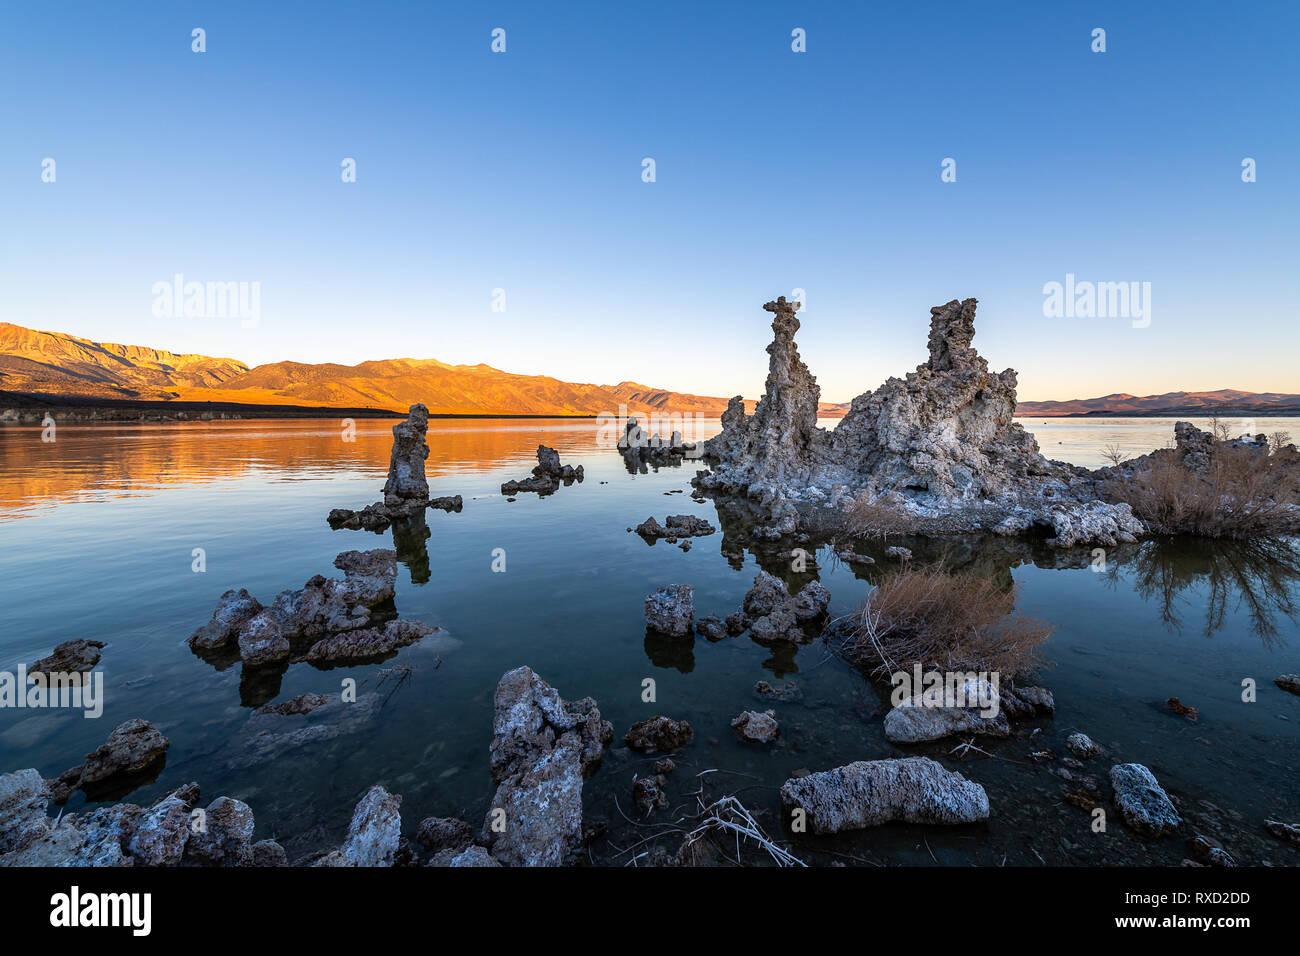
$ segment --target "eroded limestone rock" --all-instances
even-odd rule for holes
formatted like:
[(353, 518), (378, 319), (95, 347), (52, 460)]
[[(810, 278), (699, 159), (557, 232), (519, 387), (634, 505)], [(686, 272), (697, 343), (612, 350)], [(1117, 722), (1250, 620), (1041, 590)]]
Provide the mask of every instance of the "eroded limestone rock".
[(988, 799), (983, 787), (925, 757), (856, 762), (837, 768), (787, 780), (781, 789), (781, 798), (787, 817), (798, 808), (805, 812), (810, 833), (826, 834), (878, 825), (897, 820), (912, 823), (955, 825), (986, 820), (989, 814)]
[(480, 834), (494, 861), (511, 866), (558, 866), (582, 839), (582, 784), (585, 775), (593, 772), (612, 737), (612, 726), (601, 718), (595, 701), (589, 698), (566, 703), (556, 691), (525, 665), (504, 674), (494, 694), (494, 735), (490, 750), (490, 769), (497, 788)]

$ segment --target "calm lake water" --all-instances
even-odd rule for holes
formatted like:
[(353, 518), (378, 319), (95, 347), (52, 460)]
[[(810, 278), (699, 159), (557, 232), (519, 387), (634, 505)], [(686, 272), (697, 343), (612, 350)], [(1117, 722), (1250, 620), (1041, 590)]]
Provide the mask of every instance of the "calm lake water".
[[(464, 495), (462, 514), (428, 513), (428, 537), (401, 536), (396, 609), (445, 631), (380, 664), (324, 671), (295, 663), (277, 689), (241, 687), (239, 664), (220, 671), (192, 654), (184, 642), (228, 588), (246, 587), (263, 602), (331, 567), (339, 551), (394, 546), (393, 534), (328, 529), (327, 511), (375, 502), (385, 477), (393, 421), (357, 421), (355, 442), (344, 442), (338, 422), (310, 421), (60, 426), (56, 443), (42, 443), (39, 428), (0, 427), (0, 670), (35, 661), (62, 640), (102, 639), (107, 702), (101, 720), (55, 711), (0, 710), (0, 772), (34, 766), (49, 778), (76, 764), (123, 720), (143, 716), (172, 740), (162, 776), (128, 798), (142, 804), (183, 783), (198, 781), (206, 801), (224, 793), (250, 803), (262, 837), (284, 841), (291, 858), (341, 842), (355, 801), (376, 782), (401, 795), (406, 834), (426, 815), (460, 816), (478, 827), (494, 792), (488, 771), (493, 689), (503, 671), (527, 663), (568, 699), (592, 695), (615, 728), (615, 744), (585, 790), (588, 821), (610, 827), (591, 847), (592, 861), (622, 866), (653, 845), (624, 852), (656, 829), (633, 827), (632, 781), (654, 765), (620, 743), (630, 723), (660, 713), (691, 721), (697, 733), (668, 782), (673, 807), (652, 819), (667, 823), (694, 809), (702, 780), (709, 798), (735, 792), (773, 834), (780, 834), (778, 789), (791, 772), (910, 753), (927, 753), (987, 787), (993, 814), (987, 825), (943, 829), (892, 825), (833, 839), (793, 838), (793, 851), (811, 862), (950, 864), (1179, 863), (1188, 853), (1182, 836), (1151, 842), (1134, 836), (1112, 811), (1107, 833), (1093, 833), (1089, 813), (1063, 801), (1064, 783), (1029, 753), (1063, 749), (1066, 735), (1082, 729), (1109, 751), (1086, 770), (1103, 781), (1111, 762), (1144, 762), (1181, 803), (1188, 829), (1219, 840), (1245, 864), (1300, 865), (1300, 856), (1262, 831), (1265, 817), (1300, 822), (1300, 699), (1273, 686), (1274, 676), (1300, 671), (1300, 633), (1290, 602), (1300, 599), (1300, 560), (1295, 549), (1157, 541), (1112, 552), (1098, 574), (1087, 551), (1066, 555), (1004, 540), (900, 543), (1019, 584), (1018, 609), (1055, 625), (1038, 682), (1055, 692), (1057, 713), (1005, 741), (978, 740), (991, 755), (957, 760), (954, 740), (906, 749), (888, 743), (881, 727), (889, 693), (840, 664), (822, 641), (780, 653), (742, 637), (667, 646), (645, 637), (643, 597), (663, 583), (692, 583), (699, 615), (736, 611), (760, 564), (780, 573), (789, 559), (736, 549), (737, 530), (696, 539), (690, 552), (625, 532), (647, 517), (689, 512), (720, 523), (715, 508), (687, 495), (696, 464), (631, 475), (617, 455), (598, 447), (593, 421), (431, 421), (428, 468), (433, 495)], [(1168, 443), (1173, 420), (1025, 421), (1047, 455), (1095, 466), (1112, 440), (1134, 455)], [(798, 681), (803, 701), (776, 705), (782, 737), (771, 749), (738, 743), (728, 724), (744, 709), (765, 709), (751, 689), (757, 679)], [(349, 676), (374, 705), (319, 717), (251, 718), (251, 706), (312, 691), (335, 692)], [(548, 497), (499, 495), (500, 482), (528, 475), (539, 441), (585, 469), (587, 479)], [(843, 567), (822, 547), (816, 575), (833, 593), (832, 614), (847, 614), (865, 598), (877, 570)], [(1156, 705), (1173, 695), (1201, 710), (1196, 723), (1168, 715)], [(1300, 432), (1297, 420), (1262, 419), (1255, 430)], [(1241, 701), (1246, 677), (1258, 682), (1257, 702)], [(640, 699), (646, 677), (657, 682), (657, 703)], [(396, 664), (413, 668), (404, 684), (385, 674)], [(506, 573), (493, 573), (493, 549), (505, 549)], [(192, 571), (194, 548), (206, 551), (206, 571)]]

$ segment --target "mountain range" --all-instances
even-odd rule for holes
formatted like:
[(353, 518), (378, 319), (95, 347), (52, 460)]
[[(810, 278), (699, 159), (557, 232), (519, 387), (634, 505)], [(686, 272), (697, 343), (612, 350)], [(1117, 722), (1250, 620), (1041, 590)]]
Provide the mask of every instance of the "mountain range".
[[(98, 401), (205, 402), (269, 406), (283, 405), (403, 411), (415, 402), (423, 402), (433, 414), (482, 415), (594, 415), (626, 407), (631, 414), (678, 413), (719, 417), (729, 399), (676, 392), (629, 381), (608, 385), (565, 382), (548, 376), (512, 374), (486, 365), (452, 365), (432, 359), (399, 358), (351, 365), (277, 362), (251, 368), (236, 359), (176, 353), (147, 347), (96, 342), (79, 337), (0, 323), (0, 392)], [(1120, 393), (1089, 399), (1020, 403), (1016, 413), (1023, 418), (1089, 415), (1204, 415), (1216, 413), (1300, 414), (1300, 394), (1256, 393), (1227, 389), (1209, 392), (1177, 392), (1141, 397)], [(850, 404), (822, 402), (821, 417), (841, 418)]]

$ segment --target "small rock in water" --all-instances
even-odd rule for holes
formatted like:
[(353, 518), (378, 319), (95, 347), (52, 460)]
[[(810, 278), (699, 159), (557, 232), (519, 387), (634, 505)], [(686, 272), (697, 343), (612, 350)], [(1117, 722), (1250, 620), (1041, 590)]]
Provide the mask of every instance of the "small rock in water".
[(1177, 697), (1171, 697), (1165, 702), (1163, 706), (1166, 711), (1174, 715), (1184, 717), (1190, 721), (1197, 721), (1199, 715), (1196, 708), (1182, 703)]
[(904, 547), (894, 546), (885, 549), (886, 556), (901, 563), (905, 563), (912, 560), (913, 555), (910, 549)]
[(27, 668), (28, 673), (66, 674), (83, 673), (91, 670), (100, 659), (99, 649), (105, 647), (105, 642), (82, 639), (76, 639), (59, 644), (50, 656), (37, 661)]
[(1203, 865), (1223, 867), (1237, 867), (1236, 861), (1228, 852), (1216, 845), (1205, 836), (1197, 834), (1189, 842), (1190, 849), (1195, 860)]
[(694, 731), (690, 724), (684, 720), (678, 721), (662, 715), (634, 723), (625, 736), (625, 744), (632, 750), (648, 753), (658, 752), (667, 753), (680, 749), (688, 745), (694, 739)]
[(731, 721), (731, 725), (740, 735), (743, 739), (759, 743), (771, 743), (779, 734), (779, 726), (776, 720), (774, 711), (769, 710), (761, 713), (754, 711), (744, 711)]
[(1084, 733), (1073, 733), (1067, 738), (1066, 746), (1075, 757), (1084, 760), (1101, 755), (1104, 751)]
[(645, 619), (648, 630), (674, 637), (683, 637), (691, 633), (694, 621), (693, 586), (685, 584), (676, 584), (658, 588), (645, 599)]
[(1294, 694), (1300, 695), (1300, 675), (1294, 674), (1285, 674), (1275, 678), (1274, 683), (1280, 688)]
[(642, 777), (634, 781), (633, 790), (634, 801), (647, 817), (657, 809), (668, 808), (668, 798), (664, 789), (666, 781), (663, 775), (657, 775), (653, 777)]
[(897, 820), (912, 823), (953, 825), (987, 820), (989, 813), (988, 797), (983, 787), (925, 757), (856, 762), (837, 768), (787, 780), (781, 789), (781, 799), (787, 818), (797, 809), (806, 812), (810, 833), (827, 834), (878, 825)]
[(1114, 791), (1114, 800), (1125, 822), (1136, 831), (1152, 836), (1161, 836), (1173, 832), (1181, 825), (1182, 819), (1169, 797), (1150, 770), (1141, 764), (1128, 763), (1113, 766), (1110, 771), (1110, 777)]
[(1300, 848), (1300, 825), (1274, 820), (1265, 820), (1265, 827), (1269, 833), (1295, 847)]

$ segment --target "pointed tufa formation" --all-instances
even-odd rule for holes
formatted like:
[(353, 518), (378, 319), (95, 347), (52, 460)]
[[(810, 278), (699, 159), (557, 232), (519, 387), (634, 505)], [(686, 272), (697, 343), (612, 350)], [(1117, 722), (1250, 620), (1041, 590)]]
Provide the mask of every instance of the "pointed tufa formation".
[(956, 300), (931, 309), (928, 361), (904, 378), (891, 377), (879, 389), (855, 397), (847, 414), (832, 432), (816, 426), (820, 387), (800, 358), (794, 341), (797, 305), (780, 298), (763, 306), (775, 315), (766, 390), (752, 415), (745, 415), (742, 398), (733, 398), (722, 418), (723, 431), (705, 444), (705, 454), (714, 467), (694, 480), (695, 487), (714, 494), (748, 496), (768, 510), (771, 519), (754, 533), (763, 538), (792, 534), (816, 512), (816, 524), (835, 523), (821, 509), (840, 515), (863, 502), (889, 509), (920, 534), (991, 529), (1010, 534), (1040, 526), (1059, 545), (1130, 540), (1143, 530), (1126, 506), (1101, 503), (1087, 470), (1043, 458), (1033, 437), (1014, 421), (1017, 375), (1010, 369), (994, 374), (972, 345), (976, 299)]
[(331, 509), (327, 519), (332, 529), (363, 529), (381, 533), (395, 522), (414, 517), (427, 508), (435, 508), (450, 512), (461, 512), (463, 502), (460, 495), (439, 497), (431, 500), (425, 470), (429, 449), (425, 441), (429, 412), (425, 405), (418, 403), (410, 406), (408, 418), (393, 427), (394, 440), (390, 454), (390, 463), (382, 502), (376, 502), (358, 511), (346, 509)]
[(390, 456), (389, 472), (384, 489), (384, 505), (392, 507), (413, 501), (427, 502), (429, 498), (429, 488), (425, 473), (425, 462), (430, 452), (425, 440), (428, 423), (428, 408), (420, 403), (410, 406), (408, 419), (395, 425), (392, 430), (394, 440)]

